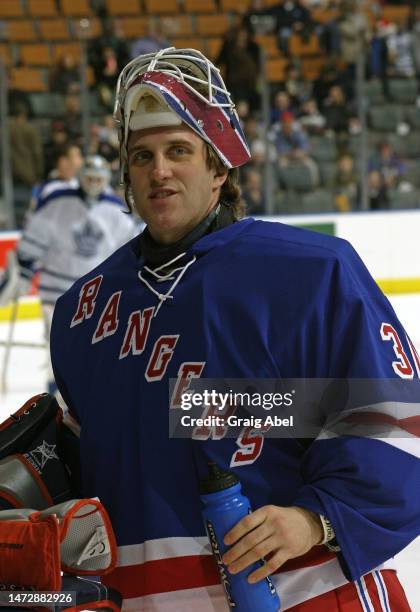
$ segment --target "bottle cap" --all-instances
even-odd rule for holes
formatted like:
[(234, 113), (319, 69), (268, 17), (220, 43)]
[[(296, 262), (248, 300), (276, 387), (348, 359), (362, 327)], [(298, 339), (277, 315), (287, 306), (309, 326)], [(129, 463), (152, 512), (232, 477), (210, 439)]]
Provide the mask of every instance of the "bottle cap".
[(207, 494), (222, 491), (238, 484), (240, 481), (234, 473), (226, 471), (221, 471), (215, 462), (209, 462), (208, 465), (209, 471), (209, 475), (201, 480), (199, 484), (199, 490), (200, 494)]

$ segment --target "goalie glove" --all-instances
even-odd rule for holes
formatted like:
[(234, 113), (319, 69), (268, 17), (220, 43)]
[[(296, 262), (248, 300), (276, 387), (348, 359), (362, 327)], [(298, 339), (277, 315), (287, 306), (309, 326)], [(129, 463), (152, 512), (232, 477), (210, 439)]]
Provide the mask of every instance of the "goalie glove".
[(32, 509), (13, 509), (0, 512), (0, 585), (4, 588), (13, 585), (38, 590), (61, 590), (61, 570), (71, 574), (100, 576), (113, 570), (116, 563), (116, 546), (115, 537), (107, 514), (101, 503), (97, 499), (70, 500), (38, 513)]
[(15, 507), (33, 508), (37, 510), (42, 510), (52, 505), (69, 499), (81, 493), (72, 491), (68, 469), (59, 452), (59, 441), (62, 437), (62, 412), (54, 397), (44, 393), (28, 400), (21, 409), (0, 425), (0, 509)]

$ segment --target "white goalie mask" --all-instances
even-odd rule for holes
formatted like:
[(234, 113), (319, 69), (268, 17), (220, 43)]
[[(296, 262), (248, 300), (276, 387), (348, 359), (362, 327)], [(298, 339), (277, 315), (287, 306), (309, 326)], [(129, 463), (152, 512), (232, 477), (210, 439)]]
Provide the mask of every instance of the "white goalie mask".
[(97, 198), (109, 185), (111, 177), (111, 172), (108, 162), (102, 157), (98, 155), (87, 156), (81, 169), (79, 177), (80, 183), (83, 190), (90, 198)]
[(199, 51), (192, 49), (178, 49), (171, 47), (135, 58), (122, 71), (118, 80), (114, 117), (117, 123), (120, 147), (121, 182), (127, 171), (127, 142), (130, 131), (158, 127), (179, 125), (184, 122), (212, 147), (224, 165), (228, 168), (238, 167), (250, 160), (250, 153), (232, 100), (218, 69)]

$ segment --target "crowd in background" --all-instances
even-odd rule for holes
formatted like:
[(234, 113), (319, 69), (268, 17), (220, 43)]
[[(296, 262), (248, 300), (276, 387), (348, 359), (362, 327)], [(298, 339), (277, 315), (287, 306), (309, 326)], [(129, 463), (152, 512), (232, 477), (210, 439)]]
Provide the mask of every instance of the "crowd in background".
[[(338, 211), (358, 210), (360, 198), (360, 177), (356, 144), (362, 128), (359, 122), (355, 81), (357, 60), (362, 52), (365, 58), (365, 79), (378, 84), (384, 103), (394, 104), (390, 83), (395, 78), (413, 81), (420, 80), (420, 9), (414, 2), (406, 23), (394, 23), (383, 19), (381, 2), (369, 1), (369, 9), (376, 17), (369, 21), (356, 0), (285, 0), (265, 9), (263, 0), (252, 0), (248, 9), (233, 28), (226, 32), (218, 56), (211, 59), (221, 68), (229, 90), (233, 95), (252, 153), (251, 162), (241, 170), (243, 194), (249, 215), (265, 214), (266, 207), (264, 168), (267, 159), (273, 172), (276, 197), (276, 212), (293, 212), (293, 208), (282, 209), (282, 203), (295, 191), (311, 191), (323, 186), (333, 194), (333, 207)], [(86, 154), (100, 154), (111, 163), (116, 186), (118, 175), (118, 141), (112, 118), (116, 81), (121, 68), (134, 56), (170, 46), (172, 42), (163, 22), (155, 19), (144, 37), (128, 42), (120, 37), (101, 0), (92, 0), (92, 6), (103, 20), (103, 35), (89, 43), (88, 58), (94, 78), (92, 89), (98, 102), (86, 147), (82, 134), (79, 66), (70, 54), (65, 54), (50, 73), (50, 90), (64, 99), (63, 119), (53, 120), (46, 135), (41, 133), (34, 122), (30, 96), (18, 91), (11, 91), (9, 96), (12, 163), (17, 221), (21, 225), (34, 186), (49, 175), (77, 176), (78, 163), (63, 164), (63, 158), (80, 156), (83, 148)], [(378, 132), (369, 151), (368, 168), (368, 191), (370, 209), (390, 208), (389, 194), (391, 190), (409, 191), (414, 188), (407, 173), (409, 164), (393, 147), (386, 133)], [(288, 61), (283, 81), (271, 86), (270, 96), (271, 104), (268, 140), (265, 136), (261, 111), (260, 48), (254, 36), (268, 33), (276, 35), (279, 51)], [(296, 34), (304, 39), (316, 33), (327, 58), (318, 78), (312, 81), (302, 76), (302, 62), (289, 51), (289, 38)], [(338, 17), (319, 24), (312, 16), (313, 8), (338, 9)], [(396, 132), (405, 134), (411, 127), (404, 120), (396, 125)], [(330, 146), (331, 156), (316, 155), (315, 144), (324, 151)]]

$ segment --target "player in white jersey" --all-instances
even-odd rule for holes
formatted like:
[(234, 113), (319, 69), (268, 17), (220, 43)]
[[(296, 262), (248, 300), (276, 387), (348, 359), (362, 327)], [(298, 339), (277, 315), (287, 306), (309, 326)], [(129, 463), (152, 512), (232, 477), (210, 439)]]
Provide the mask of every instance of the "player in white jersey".
[(17, 248), (19, 275), (9, 270), (0, 286), (0, 303), (6, 303), (17, 295), (27, 293), (35, 273), (39, 271), (39, 290), (48, 338), (55, 302), (76, 280), (94, 268), (119, 247), (136, 235), (138, 228), (134, 217), (126, 213), (123, 202), (109, 185), (111, 175), (108, 163), (101, 156), (88, 156), (79, 174), (80, 187), (67, 186), (53, 190), (43, 201), (41, 206), (33, 212), (28, 220)]

